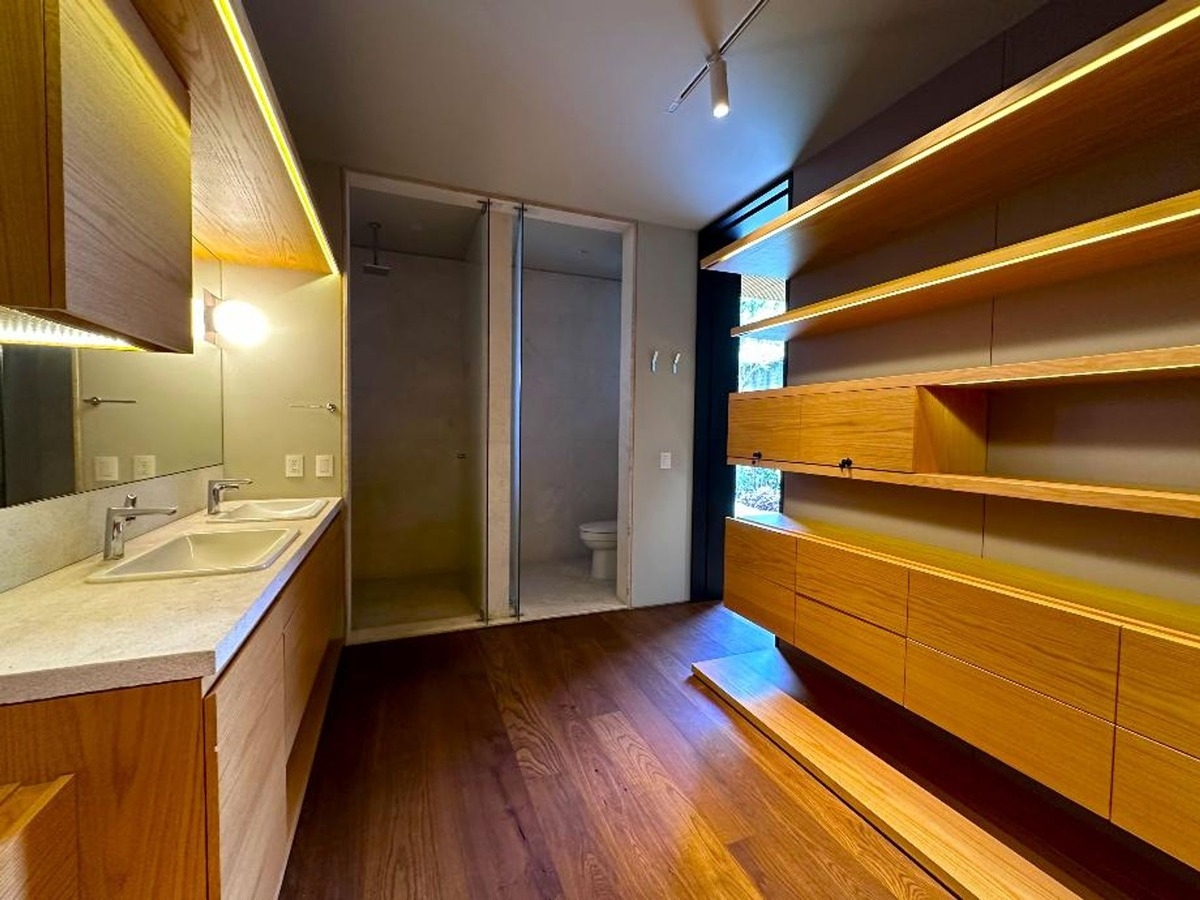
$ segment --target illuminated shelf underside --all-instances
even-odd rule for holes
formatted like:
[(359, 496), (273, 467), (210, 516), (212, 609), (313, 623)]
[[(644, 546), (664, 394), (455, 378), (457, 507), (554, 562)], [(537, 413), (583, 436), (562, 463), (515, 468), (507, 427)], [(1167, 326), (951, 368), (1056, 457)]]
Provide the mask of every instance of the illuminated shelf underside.
[(768, 340), (779, 340), (857, 328), (976, 300), (992, 295), (1051, 284), (1200, 251), (1200, 191), (1194, 191), (1117, 214), (792, 310), (784, 314), (733, 329), (733, 336), (751, 335)]
[(1153, 489), (974, 475), (892, 472), (857, 468), (843, 471), (835, 466), (768, 460), (757, 463), (750, 459), (732, 457), (727, 460), (729, 465), (757, 466), (787, 472), (843, 479), (919, 487), (1071, 505), (1101, 508), (1185, 518), (1200, 518), (1200, 494)]
[(1068, 382), (1072, 383), (1180, 378), (1200, 376), (1200, 344), (1179, 347), (1139, 350), (1075, 357), (885, 376), (736, 393), (730, 399), (750, 399), (779, 396), (845, 392), (919, 386), (933, 387), (1012, 388), (1051, 386)]
[(1052, 176), (1193, 117), (1200, 111), (1200, 2), (1193, 0), (1167, 0), (1139, 17), (826, 190), (701, 261), (704, 269), (782, 278), (883, 243), (958, 211), (1000, 198), (1018, 187)]
[(75, 348), (133, 351), (141, 349), (125, 339), (76, 327), (68, 324), (0, 306), (0, 344), (15, 344)]

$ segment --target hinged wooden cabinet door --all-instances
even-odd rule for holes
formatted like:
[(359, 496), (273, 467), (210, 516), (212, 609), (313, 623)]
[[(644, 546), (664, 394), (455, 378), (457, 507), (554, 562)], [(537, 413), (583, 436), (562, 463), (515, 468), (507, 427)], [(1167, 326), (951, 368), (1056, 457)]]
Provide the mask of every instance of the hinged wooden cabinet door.
[(805, 395), (802, 406), (803, 427), (800, 437), (801, 461), (808, 463), (836, 466), (848, 458), (856, 468), (911, 472), (915, 469), (914, 451), (916, 416), (916, 388), (896, 388), (888, 389)]
[(792, 395), (779, 395), (760, 397), (742, 394), (731, 394), (729, 402), (729, 423), (727, 451), (729, 457), (770, 461), (795, 461), (800, 459), (800, 398)]

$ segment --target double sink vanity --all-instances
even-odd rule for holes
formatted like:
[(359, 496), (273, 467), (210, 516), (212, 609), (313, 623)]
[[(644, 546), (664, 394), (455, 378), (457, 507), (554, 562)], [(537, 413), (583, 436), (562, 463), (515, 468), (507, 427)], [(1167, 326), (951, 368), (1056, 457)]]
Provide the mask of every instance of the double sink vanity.
[[(129, 542), (122, 560), (95, 556), (0, 594), (0, 828), (22, 864), (11, 870), (0, 857), (0, 872), (18, 871), (21, 885), (0, 884), (0, 895), (13, 888), (27, 895), (198, 898), (273, 896), (280, 885), (345, 632), (345, 542), (341, 500), (329, 498), (299, 501), (244, 501), (182, 518)], [(109, 525), (129, 512), (132, 502), (109, 512)]]

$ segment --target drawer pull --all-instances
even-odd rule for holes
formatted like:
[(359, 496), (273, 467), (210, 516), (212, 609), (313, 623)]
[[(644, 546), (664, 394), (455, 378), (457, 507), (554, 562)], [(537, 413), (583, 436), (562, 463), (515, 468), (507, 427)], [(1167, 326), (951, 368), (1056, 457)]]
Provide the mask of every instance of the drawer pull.
[(838, 466), (839, 469), (844, 471), (853, 468), (853, 460), (849, 457), (844, 457), (839, 461)]
[(756, 451), (752, 454), (752, 458), (756, 464), (763, 459), (763, 455), (762, 451)]

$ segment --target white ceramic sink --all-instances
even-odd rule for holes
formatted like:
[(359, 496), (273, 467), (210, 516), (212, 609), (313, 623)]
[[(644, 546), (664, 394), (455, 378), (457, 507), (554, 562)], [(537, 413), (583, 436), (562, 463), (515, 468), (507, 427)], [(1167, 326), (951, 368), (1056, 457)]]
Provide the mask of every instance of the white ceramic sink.
[(186, 533), (138, 556), (123, 561), (102, 572), (91, 575), (86, 580), (90, 582), (106, 582), (178, 578), (246, 572), (265, 568), (274, 562), (299, 533), (297, 529), (278, 528), (252, 530)]
[(314, 519), (325, 507), (328, 501), (322, 499), (308, 500), (252, 500), (233, 505), (210, 517), (209, 521), (220, 522), (252, 522)]

